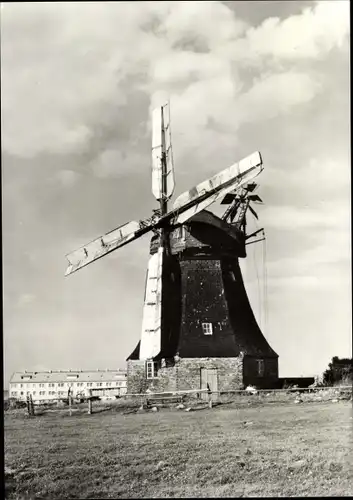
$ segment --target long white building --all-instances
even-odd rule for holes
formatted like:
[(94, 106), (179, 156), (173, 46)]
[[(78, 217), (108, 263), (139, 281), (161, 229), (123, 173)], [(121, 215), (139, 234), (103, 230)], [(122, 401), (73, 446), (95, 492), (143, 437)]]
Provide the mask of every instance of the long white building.
[(62, 398), (68, 397), (68, 391), (74, 397), (86, 396), (91, 389), (93, 395), (97, 395), (103, 398), (119, 396), (127, 393), (127, 384), (126, 371), (122, 370), (100, 370), (98, 369), (94, 371), (74, 370), (43, 371), (33, 372), (26, 371), (22, 372), (15, 372), (10, 379), (9, 388), (9, 398), (25, 401), (27, 396), (31, 395), (34, 402), (48, 402)]

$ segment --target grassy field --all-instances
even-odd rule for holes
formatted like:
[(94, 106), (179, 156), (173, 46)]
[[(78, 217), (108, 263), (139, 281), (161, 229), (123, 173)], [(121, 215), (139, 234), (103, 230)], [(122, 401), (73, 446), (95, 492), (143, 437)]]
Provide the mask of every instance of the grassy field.
[(125, 415), (112, 411), (90, 415), (83, 414), (49, 413), (31, 419), (21, 415), (5, 415), (5, 454), (7, 499), (33, 498), (64, 499), (192, 497), (293, 496), (353, 496), (352, 429), (352, 410), (350, 402), (341, 401), (337, 403), (266, 405), (250, 408), (229, 405), (189, 412), (165, 409), (155, 413), (141, 413)]

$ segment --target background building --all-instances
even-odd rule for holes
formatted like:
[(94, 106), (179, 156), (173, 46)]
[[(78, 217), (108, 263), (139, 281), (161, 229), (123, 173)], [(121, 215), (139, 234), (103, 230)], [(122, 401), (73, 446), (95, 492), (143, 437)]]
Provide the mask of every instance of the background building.
[(32, 396), (33, 401), (45, 402), (67, 397), (70, 388), (73, 397), (85, 396), (90, 388), (92, 395), (97, 395), (103, 398), (120, 396), (126, 393), (127, 382), (126, 381), (126, 372), (123, 370), (101, 370), (97, 369), (96, 371), (71, 370), (67, 371), (62, 370), (56, 371), (28, 372), (15, 372), (10, 379), (9, 388), (9, 397), (15, 399), (25, 401), (28, 395)]

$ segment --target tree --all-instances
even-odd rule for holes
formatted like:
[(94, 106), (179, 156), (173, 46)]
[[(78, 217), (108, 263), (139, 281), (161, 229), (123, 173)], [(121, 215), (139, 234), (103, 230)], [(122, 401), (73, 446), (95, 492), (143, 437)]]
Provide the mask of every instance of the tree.
[(343, 382), (348, 384), (352, 382), (353, 374), (352, 358), (340, 358), (336, 356), (332, 358), (332, 359), (327, 370), (323, 373), (323, 381), (325, 385), (333, 385), (340, 382)]

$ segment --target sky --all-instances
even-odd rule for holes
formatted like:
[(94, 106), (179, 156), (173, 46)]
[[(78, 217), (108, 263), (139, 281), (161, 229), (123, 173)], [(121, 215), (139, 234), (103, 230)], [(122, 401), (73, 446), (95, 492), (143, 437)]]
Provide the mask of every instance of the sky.
[(248, 294), (257, 319), (272, 348), (278, 353), (280, 376), (312, 376), (323, 372), (332, 356), (351, 356), (350, 170), (349, 3), (344, 0), (327, 1), (163, 2), (2, 3), (1, 8), (1, 95), (4, 357), (5, 385), (12, 372), (19, 370), (122, 368), (140, 338), (145, 278), (149, 247), (147, 235), (66, 278), (66, 254), (125, 222), (148, 217), (157, 204), (151, 193), (151, 110), (169, 99), (177, 195), (255, 151), (262, 153), (264, 170), (257, 179), (264, 204), (257, 207), (260, 227), (265, 227), (267, 241), (248, 246), (248, 257), (241, 262)]

